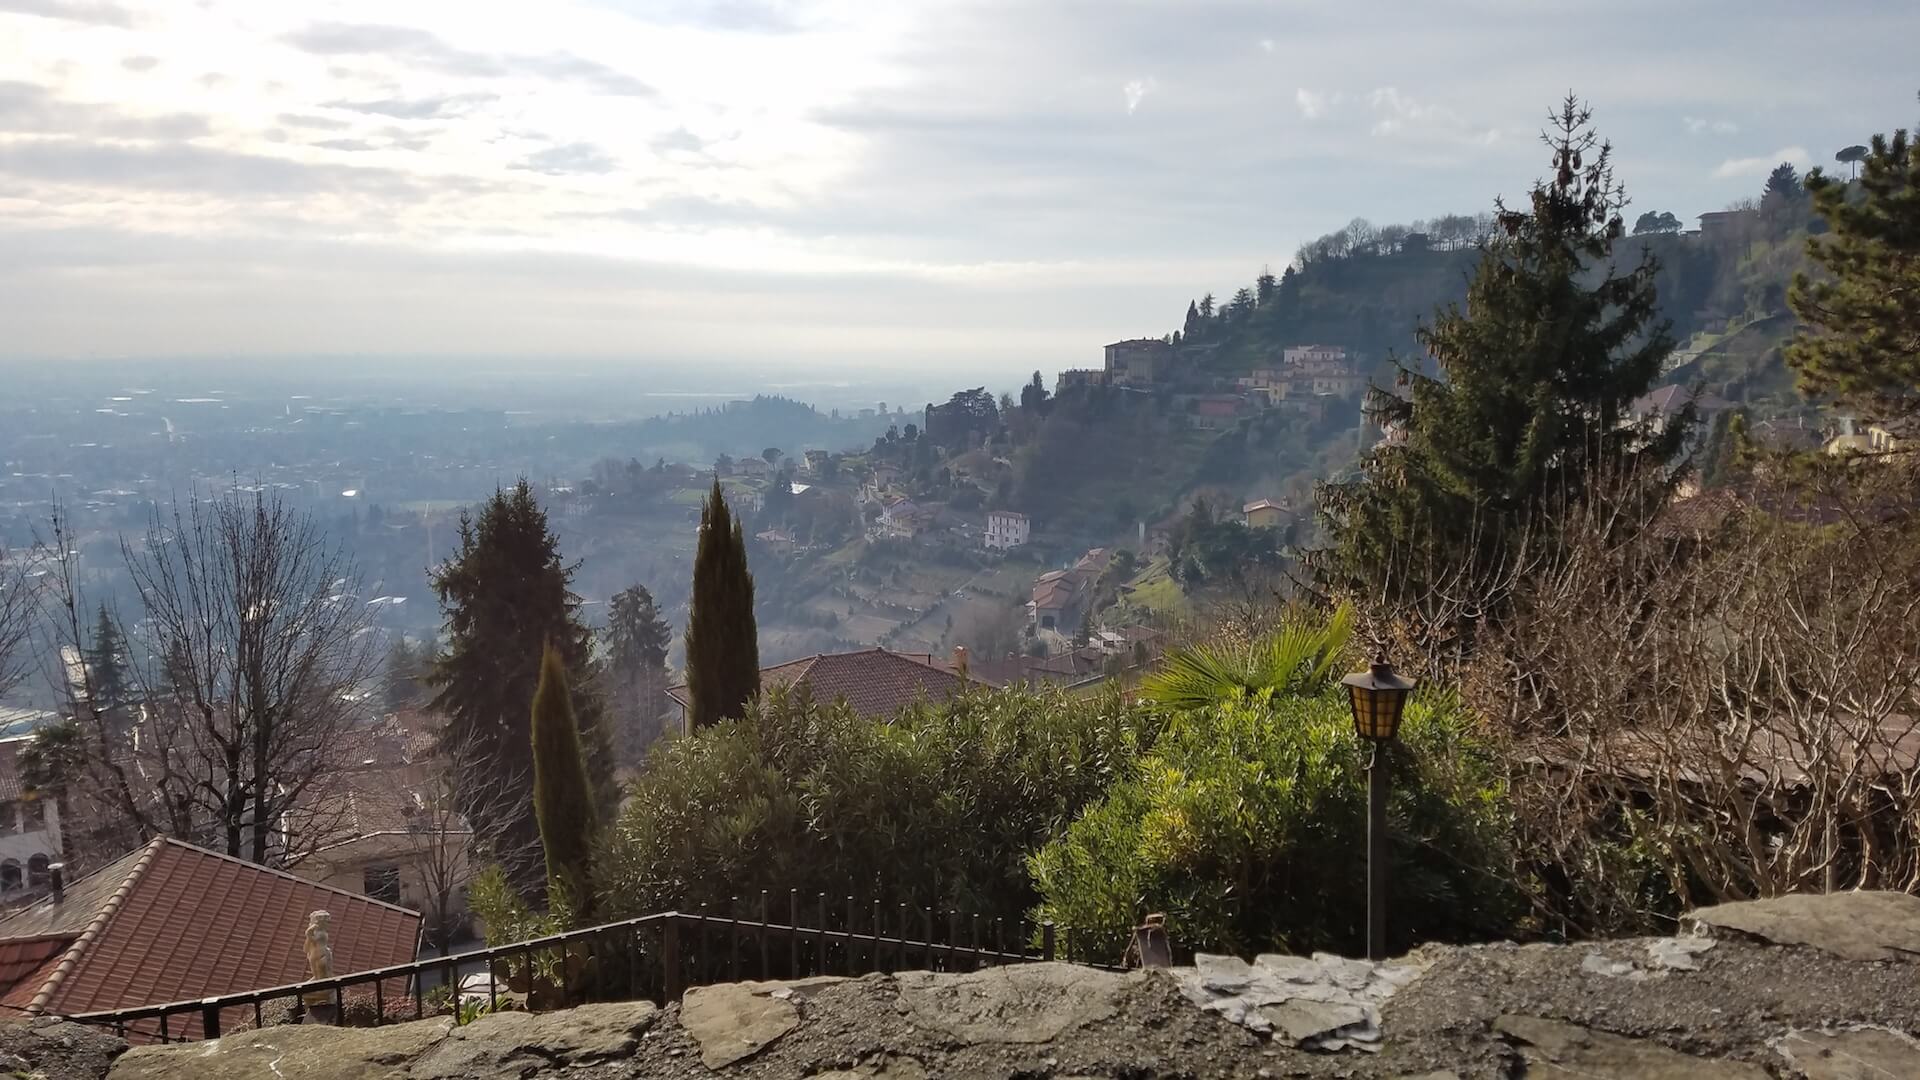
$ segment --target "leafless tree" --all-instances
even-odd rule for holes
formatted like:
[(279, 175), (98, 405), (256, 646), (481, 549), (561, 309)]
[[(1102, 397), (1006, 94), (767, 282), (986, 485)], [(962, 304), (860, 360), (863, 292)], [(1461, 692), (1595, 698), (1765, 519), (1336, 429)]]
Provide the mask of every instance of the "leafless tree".
[[(427, 915), (443, 956), (449, 948), (454, 901), (459, 892), (485, 864), (498, 864), (511, 878), (534, 872), (545, 856), (538, 841), (516, 840), (511, 830), (501, 827), (525, 811), (518, 803), (531, 780), (517, 775), (494, 781), (490, 792), (475, 793), (473, 778), (494, 775), (482, 762), (479, 746), (455, 747), (444, 750), (426, 787), (416, 797), (409, 817), (405, 861), (419, 876), (429, 909)], [(462, 801), (469, 808), (466, 815), (456, 808)], [(458, 784), (460, 803), (454, 796)]]
[(137, 754), (176, 835), (194, 835), (234, 856), (258, 862), (296, 858), (302, 848), (332, 840), (324, 827), (309, 827), (296, 836), (285, 828), (289, 811), (302, 804), (309, 786), (338, 769), (343, 740), (369, 691), (378, 661), (365, 607), (356, 595), (359, 576), (350, 558), (305, 515), (294, 512), (272, 493), (236, 491), (217, 498), (193, 497), (153, 516), (143, 536), (123, 539), (121, 548), (144, 614), (135, 639), (146, 647), (146, 663), (136, 666), (148, 706)]
[(1773, 476), (1703, 522), (1668, 511), (1625, 533), (1610, 526), (1608, 505), (1592, 504), (1559, 525), (1552, 552), (1515, 582), (1510, 609), (1455, 673), (1509, 754), (1520, 848), (1533, 854), (1532, 877), (1558, 882), (1540, 902), (1574, 931), (1601, 932), (1655, 921), (1657, 910), (1839, 887), (1920, 890), (1920, 621), (1920, 548), (1913, 543), (1912, 491), (1889, 491), (1890, 475), (1868, 478)]
[(30, 671), (31, 665), (28, 646), (38, 617), (35, 570), (38, 560), (33, 552), (12, 553), (0, 545), (0, 698), (14, 689)]

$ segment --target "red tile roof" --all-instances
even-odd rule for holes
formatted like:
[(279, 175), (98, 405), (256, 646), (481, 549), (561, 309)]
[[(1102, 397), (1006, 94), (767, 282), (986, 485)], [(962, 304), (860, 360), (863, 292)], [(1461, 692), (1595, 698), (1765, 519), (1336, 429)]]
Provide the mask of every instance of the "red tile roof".
[[(408, 962), (416, 957), (420, 914), (167, 838), (159, 838), (69, 887), (63, 901), (46, 900), (0, 924), (0, 949), (55, 935), (70, 943), (57, 959), (21, 979), (0, 998), (0, 1008), (37, 1014), (71, 1015), (221, 995), (299, 982), (309, 976), (302, 948), (309, 912), (324, 909), (331, 914), (336, 973), (344, 974)], [(199, 1024), (197, 1016), (180, 1018), (180, 1029)]]
[[(905, 708), (923, 700), (938, 702), (954, 696), (970, 685), (991, 685), (978, 678), (965, 678), (923, 654), (900, 653), (881, 648), (853, 652), (821, 654), (760, 670), (760, 687), (763, 691), (777, 686), (803, 687), (815, 701), (830, 702), (844, 699), (859, 715), (889, 719)], [(688, 704), (685, 685), (669, 689), (668, 695), (684, 707)]]

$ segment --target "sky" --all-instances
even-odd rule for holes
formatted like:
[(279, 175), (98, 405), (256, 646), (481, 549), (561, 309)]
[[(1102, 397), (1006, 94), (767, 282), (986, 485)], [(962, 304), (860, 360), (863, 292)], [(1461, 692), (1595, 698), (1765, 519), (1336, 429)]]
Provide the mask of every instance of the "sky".
[(502, 358), (644, 371), (649, 363), (744, 361), (799, 370), (878, 369), (990, 374), (1097, 364), (1103, 342), (1176, 329), (1190, 297), (1231, 291), (1357, 215), (1382, 224), (1479, 209), (1524, 192), (1548, 161), (1536, 137), (1548, 108), (1569, 89), (1590, 101), (1636, 207), (1692, 216), (1757, 193), (1774, 163), (1823, 164), (1841, 147), (1915, 121), (1920, 5), (1909, 0), (1444, 0), (1006, 0), (544, 0), (534, 3), (421, 0), (0, 0), (0, 358), (31, 361), (211, 359), (287, 366), (319, 358)]

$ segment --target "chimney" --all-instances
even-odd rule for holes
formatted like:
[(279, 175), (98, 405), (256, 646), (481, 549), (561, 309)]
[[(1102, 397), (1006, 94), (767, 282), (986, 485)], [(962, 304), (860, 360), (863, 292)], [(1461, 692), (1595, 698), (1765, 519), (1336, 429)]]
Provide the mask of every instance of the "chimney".
[(953, 664), (957, 672), (964, 678), (968, 676), (968, 669), (969, 657), (967, 648), (963, 645), (956, 645), (953, 649)]
[(52, 899), (54, 903), (61, 903), (64, 899), (64, 862), (54, 862), (49, 864), (48, 868)]

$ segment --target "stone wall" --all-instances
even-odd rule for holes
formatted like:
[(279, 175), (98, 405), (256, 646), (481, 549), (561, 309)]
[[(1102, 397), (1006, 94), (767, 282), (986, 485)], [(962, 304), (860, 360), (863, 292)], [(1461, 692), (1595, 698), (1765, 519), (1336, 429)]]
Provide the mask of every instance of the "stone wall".
[(1886, 1080), (1920, 1075), (1920, 898), (1864, 892), (1735, 905), (1698, 912), (1683, 936), (1565, 945), (1427, 947), (1383, 965), (1332, 957), (1197, 958), (1194, 967), (1119, 974), (1060, 964), (1033, 964), (951, 976), (919, 973), (700, 987), (664, 1010), (645, 1003), (593, 1005), (555, 1014), (495, 1014), (459, 1028), (444, 1020), (373, 1029), (283, 1027), (229, 1036), (215, 1043), (128, 1049), (109, 1037), (61, 1023), (0, 1026), (0, 1070), (61, 1080), (361, 1080), (493, 1080), (499, 1078), (916, 1078), (1344, 1077), (1419, 1080), (1520, 1077), (1735, 1080)]

